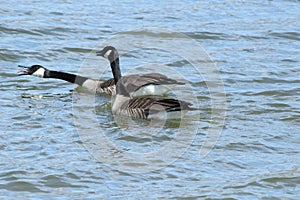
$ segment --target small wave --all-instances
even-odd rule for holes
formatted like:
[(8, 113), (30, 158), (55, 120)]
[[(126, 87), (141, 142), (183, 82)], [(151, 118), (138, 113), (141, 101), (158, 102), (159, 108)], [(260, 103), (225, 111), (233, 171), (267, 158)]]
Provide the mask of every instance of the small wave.
[(63, 49), (70, 52), (76, 52), (85, 53), (89, 53), (93, 50), (91, 49), (82, 48), (70, 47), (64, 47)]
[(0, 27), (0, 33), (3, 32), (3, 33), (12, 34), (22, 34), (35, 35), (42, 36), (42, 34), (37, 33), (37, 32), (24, 29), (17, 28), (19, 29), (13, 28), (9, 28), (1, 26)]
[[(69, 183), (58, 176), (54, 175), (46, 175), (48, 176), (44, 176), (41, 181), (43, 184), (45, 186), (53, 188), (70, 187), (74, 188), (75, 187), (86, 187), (84, 186), (80, 186)], [(73, 178), (75, 177), (73, 176), (72, 176)]]
[(205, 40), (203, 39), (216, 40), (231, 40), (232, 38), (231, 36), (223, 33), (211, 32), (193, 32), (191, 33), (187, 33), (188, 36), (194, 39), (198, 39)]
[(0, 189), (4, 189), (12, 191), (22, 191), (39, 192), (43, 192), (43, 190), (41, 190), (33, 184), (25, 181), (14, 181), (4, 184), (0, 184)]
[(12, 62), (16, 62), (22, 59), (26, 58), (26, 57), (16, 53), (16, 52), (10, 50), (6, 50), (0, 49), (1, 53), (0, 51), (0, 60), (5, 61)]
[(282, 38), (286, 39), (295, 40), (299, 41), (300, 39), (300, 33), (294, 32), (273, 32), (269, 34), (271, 35), (270, 36), (277, 38)]

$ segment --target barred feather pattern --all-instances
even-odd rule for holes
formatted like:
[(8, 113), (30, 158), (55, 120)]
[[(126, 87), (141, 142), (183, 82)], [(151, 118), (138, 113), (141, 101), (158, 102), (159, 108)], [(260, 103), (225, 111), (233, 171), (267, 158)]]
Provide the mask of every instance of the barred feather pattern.
[(141, 97), (142, 98), (136, 98), (130, 99), (121, 106), (119, 110), (117, 110), (116, 114), (118, 114), (132, 117), (133, 118), (139, 118), (146, 119), (150, 116), (148, 115), (154, 114), (165, 111), (165, 112), (169, 112), (185, 110), (195, 110), (195, 108), (189, 107), (193, 104), (184, 101), (173, 99), (167, 99), (160, 97), (149, 97), (145, 98)]
[(112, 86), (103, 88), (99, 87), (96, 89), (96, 93), (99, 94), (106, 94), (111, 96), (116, 95), (116, 86), (114, 85)]
[(115, 83), (113, 78), (112, 78), (110, 79), (109, 79), (105, 81), (100, 83), (97, 88), (96, 91), (96, 93), (100, 94), (104, 93), (113, 96), (111, 95), (116, 95), (116, 88)]

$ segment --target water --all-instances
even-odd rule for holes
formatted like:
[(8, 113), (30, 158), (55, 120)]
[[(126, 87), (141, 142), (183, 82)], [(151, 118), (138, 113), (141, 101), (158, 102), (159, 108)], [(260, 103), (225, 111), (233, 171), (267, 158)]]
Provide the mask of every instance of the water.
[[(300, 195), (299, 159), (300, 75), (300, 22), (299, 1), (209, 1), (139, 2), (111, 1), (84, 1), (76, 3), (65, 1), (40, 2), (31, 0), (24, 2), (5, 1), (1, 3), (0, 13), (1, 19), (0, 25), (1, 45), (0, 49), (1, 67), (0, 74), (1, 78), (0, 97), (1, 110), (0, 177), (0, 197), (7, 199), (127, 199), (298, 199)], [(79, 70), (83, 62), (87, 57), (88, 69), (96, 69), (107, 64), (103, 59), (93, 57), (90, 53), (102, 42), (120, 32), (131, 31), (138, 35), (143, 33), (136, 31), (150, 27), (163, 30), (168, 29), (185, 34), (199, 42), (213, 60), (217, 62), (224, 84), (227, 101), (227, 110), (225, 126), (213, 150), (205, 157), (199, 157), (199, 151), (210, 124), (210, 96), (203, 80), (189, 72), (189, 64), (181, 58), (156, 49), (143, 49), (125, 54), (122, 58), (123, 70), (124, 75), (132, 67), (144, 65), (154, 60), (172, 67), (181, 73), (190, 73), (191, 82), (201, 106), (201, 118), (196, 136), (183, 155), (174, 162), (158, 170), (139, 173), (121, 170), (102, 161), (90, 154), (77, 129), (74, 107), (74, 94), (85, 96), (76, 86), (61, 81), (31, 77), (16, 77), (17, 65), (40, 64), (52, 69), (84, 74), (98, 79), (99, 74)], [(153, 151), (173, 140), (178, 127), (172, 123), (163, 128), (151, 129), (155, 131), (160, 130), (160, 134), (154, 135), (146, 131), (144, 136), (140, 128), (135, 132), (132, 127), (118, 127), (110, 113), (110, 99), (106, 97), (96, 97), (97, 106), (93, 113), (107, 138), (129, 152), (141, 151), (141, 155), (147, 155), (141, 150)], [(162, 32), (154, 37), (164, 40), (169, 33)], [(138, 121), (134, 125), (147, 125), (148, 122)], [(103, 77), (108, 78), (110, 73), (107, 68)], [(146, 33), (145, 40), (149, 39), (153, 33)], [(145, 163), (139, 169), (156, 163)]]

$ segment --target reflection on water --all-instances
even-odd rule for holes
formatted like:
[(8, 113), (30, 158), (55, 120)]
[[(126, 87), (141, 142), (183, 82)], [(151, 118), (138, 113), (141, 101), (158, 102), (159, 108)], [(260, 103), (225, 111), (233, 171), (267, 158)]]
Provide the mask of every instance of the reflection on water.
[[(299, 19), (299, 1), (270, 1), (266, 2), (242, 1), (221, 2), (213, 1), (148, 2), (147, 5), (133, 2), (86, 1), (82, 2), (56, 1), (47, 2), (29, 1), (25, 3), (7, 1), (1, 3), (0, 14), (1, 19), (0, 30), (1, 39), (0, 56), (1, 64), (0, 109), (0, 156), (0, 197), (8, 199), (28, 198), (32, 199), (51, 198), (98, 199), (125, 198), (182, 199), (223, 199), (297, 199), (299, 195), (299, 128), (300, 120)], [(192, 138), (192, 143), (177, 157), (165, 166), (161, 159), (171, 157), (176, 149), (155, 152), (175, 140), (179, 129), (178, 121), (168, 121), (162, 126), (155, 127), (150, 121), (136, 120), (130, 126), (118, 124), (111, 114), (111, 99), (105, 96), (91, 97), (72, 85), (59, 80), (16, 76), (18, 64), (28, 65), (39, 64), (51, 69), (83, 74), (95, 78), (110, 78), (111, 74), (106, 61), (89, 52), (98, 48), (100, 43), (118, 33), (126, 31), (134, 37), (142, 35), (147, 42), (152, 37), (170, 41), (179, 39), (174, 32), (146, 32), (145, 27), (181, 32), (201, 43), (212, 59), (217, 62), (224, 83), (227, 101), (226, 124), (214, 149), (205, 157), (199, 156), (199, 151), (204, 143), (210, 126), (214, 122), (211, 118), (212, 99), (206, 81), (190, 70), (192, 66), (183, 57), (158, 49), (138, 49), (122, 54), (121, 61), (123, 74), (130, 73), (132, 69), (152, 63), (157, 63), (169, 67), (180, 74), (185, 74), (200, 104), (200, 119), (195, 137), (182, 137), (183, 141)], [(76, 94), (92, 99), (93, 105), (75, 107), (73, 89)], [(124, 164), (124, 169), (115, 160), (134, 154), (136, 159)], [(105, 153), (94, 156), (83, 139), (90, 139), (93, 148)], [(150, 169), (154, 166), (164, 166), (156, 170), (143, 173), (134, 173), (127, 169)], [(79, 125), (91, 133), (85, 138), (78, 132)], [(82, 123), (78, 125), (76, 109), (87, 115), (80, 119)], [(119, 148), (110, 148), (102, 144), (111, 140)], [(193, 120), (187, 121), (183, 130), (187, 133)], [(79, 69), (85, 63), (88, 70), (83, 72)], [(95, 126), (101, 128), (94, 133)]]

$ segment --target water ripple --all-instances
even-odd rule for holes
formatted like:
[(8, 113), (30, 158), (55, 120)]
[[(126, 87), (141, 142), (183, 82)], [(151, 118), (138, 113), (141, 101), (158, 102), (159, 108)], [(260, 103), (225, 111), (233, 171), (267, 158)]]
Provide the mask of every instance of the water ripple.
[(269, 34), (272, 36), (278, 38), (282, 38), (291, 40), (295, 40), (299, 41), (300, 39), (300, 33), (296, 32), (273, 32)]
[[(30, 0), (23, 3), (12, 1), (2, 1), (0, 11), (1, 22), (0, 29), (1, 40), (0, 57), (1, 62), (0, 77), (0, 116), (0, 195), (1, 199), (163, 199), (299, 199), (299, 126), (300, 122), (299, 49), (299, 1), (193, 1), (186, 0), (170, 2), (160, 1), (143, 4), (134, 1), (130, 3), (113, 1), (34, 1)], [(166, 65), (184, 75), (192, 87), (199, 101), (201, 116), (196, 136), (185, 152), (172, 163), (161, 170), (138, 174), (115, 169), (103, 161), (96, 160), (86, 149), (77, 132), (77, 128), (90, 128), (88, 123), (75, 126), (74, 119), (83, 120), (73, 112), (73, 92), (80, 92), (80, 88), (60, 80), (45, 79), (29, 76), (17, 77), (17, 64), (40, 64), (58, 70), (76, 73), (95, 46), (122, 31), (124, 37), (131, 35), (144, 37), (146, 42), (154, 38), (170, 42), (180, 39), (175, 32), (180, 32), (200, 43), (211, 58), (217, 64), (224, 83), (227, 101), (227, 109), (226, 124), (213, 150), (205, 157), (200, 157), (199, 152), (208, 135), (209, 127), (213, 125), (211, 96), (204, 79), (194, 72), (190, 63), (179, 56), (157, 49), (140, 48), (122, 56), (122, 69), (125, 74), (135, 67), (154, 62)], [(168, 121), (162, 128), (148, 128), (149, 122), (135, 120), (136, 127), (133, 131), (125, 126), (119, 127), (111, 115), (110, 97), (96, 97), (96, 107), (92, 107), (98, 123), (106, 137), (125, 151), (147, 153), (157, 150), (174, 140), (179, 121)], [(157, 163), (143, 163), (129, 162), (127, 164), (138, 168), (147, 167)], [(86, 71), (81, 73), (99, 78), (99, 75)], [(98, 61), (90, 59), (90, 66), (98, 66)], [(150, 27), (156, 27), (155, 31), (142, 31)], [(92, 105), (88, 105), (81, 110), (90, 109)], [(106, 77), (112, 77), (109, 70)], [(174, 32), (165, 32), (166, 28)], [(187, 49), (193, 52), (193, 46)], [(152, 162), (162, 162), (158, 159)]]

